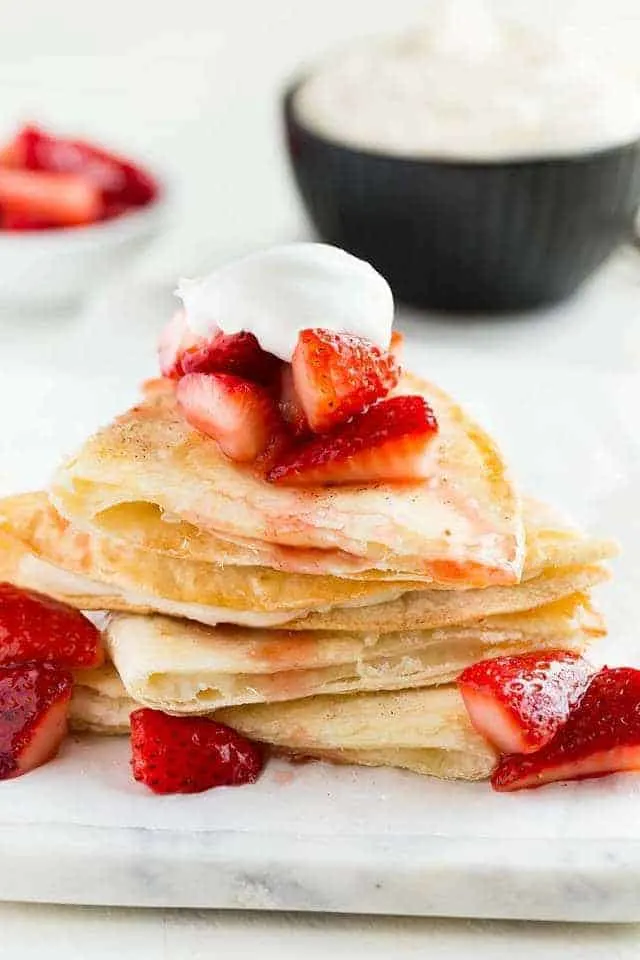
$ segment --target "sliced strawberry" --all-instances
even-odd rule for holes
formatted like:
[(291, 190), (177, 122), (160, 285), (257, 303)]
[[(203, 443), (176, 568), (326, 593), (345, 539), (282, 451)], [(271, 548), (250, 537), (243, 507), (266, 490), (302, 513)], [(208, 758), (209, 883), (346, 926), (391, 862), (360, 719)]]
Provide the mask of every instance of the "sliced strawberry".
[(270, 471), (267, 478), (271, 481), (294, 485), (325, 485), (385, 481), (412, 480), (428, 476), (424, 455), (438, 428), (433, 412), (425, 400), (418, 396), (400, 396), (383, 401), (330, 433), (296, 447), (284, 454)]
[(605, 668), (594, 676), (582, 698), (550, 742), (533, 754), (516, 754), (502, 758), (493, 774), (492, 785), (501, 792), (534, 787), (555, 781), (599, 777), (617, 772), (640, 769), (640, 670), (622, 667), (613, 669)]
[(311, 430), (294, 385), (292, 367), (288, 364), (283, 364), (281, 372), (279, 399), (279, 408), (283, 419), (294, 437), (298, 438), (309, 437)]
[(263, 454), (279, 430), (280, 418), (274, 401), (268, 391), (254, 383), (226, 374), (187, 374), (179, 382), (176, 389), (177, 402), (188, 422), (199, 431), (216, 440), (222, 450), (230, 459), (240, 462), (250, 462)]
[(551, 739), (584, 693), (596, 668), (574, 653), (560, 650), (483, 660), (465, 669), (458, 679), (458, 685), (473, 727), (502, 753), (527, 753), (537, 750)]
[(158, 355), (161, 373), (165, 377), (172, 379), (179, 379), (185, 372), (182, 365), (183, 356), (188, 349), (197, 345), (201, 339), (191, 332), (188, 326), (184, 310), (178, 309), (170, 321), (166, 324), (161, 333), (158, 343)]
[(0, 666), (0, 779), (13, 778), (36, 768), (55, 756), (67, 729), (67, 714), (73, 687), (73, 680), (71, 674), (47, 664), (28, 664), (17, 666)]
[(9, 583), (0, 583), (0, 664), (16, 664), (28, 662), (49, 663), (62, 668), (87, 668), (99, 666), (104, 661), (104, 651), (100, 633), (94, 624), (78, 610), (46, 596), (19, 588)]
[(0, 227), (3, 229), (17, 232), (56, 229), (59, 225), (51, 221), (38, 217), (34, 217), (23, 214), (14, 214), (7, 212), (3, 214), (0, 212)]
[(156, 182), (148, 173), (126, 159), (80, 140), (54, 136), (34, 126), (27, 126), (22, 129), (7, 150), (12, 165), (31, 170), (80, 175), (97, 188), (111, 207), (112, 216), (115, 203), (129, 207), (145, 206), (156, 197), (158, 190)]
[(182, 366), (184, 373), (226, 373), (265, 385), (270, 385), (280, 370), (282, 364), (278, 358), (262, 349), (256, 337), (250, 333), (226, 334), (220, 331), (208, 339), (202, 339), (196, 344), (185, 351), (182, 357)]
[(362, 338), (320, 329), (308, 329), (300, 333), (292, 360), (294, 384), (309, 423), (314, 432), (324, 433), (359, 413), (388, 393), (398, 383), (399, 369), (393, 355), (381, 350), (370, 341)]
[(130, 716), (133, 777), (158, 794), (195, 793), (219, 786), (241, 785), (255, 782), (261, 773), (264, 763), (261, 749), (229, 727), (205, 718), (169, 716), (161, 712), (145, 708), (133, 712)]
[(0, 167), (0, 205), (5, 212), (13, 216), (44, 220), (59, 226), (69, 226), (87, 224), (100, 219), (102, 212), (102, 198), (99, 190), (82, 176), (71, 174), (53, 174)]

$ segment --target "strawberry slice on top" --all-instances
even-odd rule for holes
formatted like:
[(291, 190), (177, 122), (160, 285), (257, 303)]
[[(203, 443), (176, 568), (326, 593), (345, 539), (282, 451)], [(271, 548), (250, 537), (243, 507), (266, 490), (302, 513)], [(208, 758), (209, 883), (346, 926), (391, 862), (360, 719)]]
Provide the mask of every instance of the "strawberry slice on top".
[(264, 764), (262, 752), (258, 746), (227, 726), (206, 718), (169, 716), (159, 711), (143, 708), (130, 714), (133, 778), (143, 783), (157, 794), (195, 793), (219, 786), (232, 786), (253, 783), (258, 779)]
[(438, 429), (436, 418), (425, 399), (419, 396), (399, 396), (382, 401), (329, 433), (315, 438), (284, 453), (267, 474), (267, 479), (273, 482), (292, 485), (325, 485), (393, 481), (409, 481), (427, 477), (429, 473), (425, 455)]
[(536, 787), (550, 782), (598, 777), (622, 771), (640, 770), (640, 670), (622, 667), (613, 669), (605, 668), (594, 676), (582, 698), (552, 739), (537, 752), (529, 754), (517, 754), (504, 757), (499, 763), (492, 777), (492, 785), (497, 791), (504, 792)]
[(371, 405), (388, 394), (397, 385), (400, 369), (393, 355), (384, 351), (367, 339), (322, 329), (308, 329), (300, 333), (292, 358), (293, 377), (296, 391), (312, 431), (324, 433), (367, 409)]
[(229, 334), (219, 331), (208, 338), (202, 338), (183, 352), (181, 360), (183, 373), (226, 373), (265, 385), (271, 385), (278, 373), (282, 364), (278, 358), (262, 349), (257, 339), (252, 333), (244, 332)]
[(216, 440), (222, 451), (232, 460), (244, 463), (252, 462), (262, 455), (278, 436), (281, 431), (281, 422), (275, 401), (268, 391), (257, 384), (229, 374), (213, 374), (191, 373), (181, 378), (176, 387), (176, 397), (178, 405), (189, 424), (204, 434)]
[(89, 668), (101, 665), (104, 660), (104, 651), (101, 635), (96, 626), (78, 610), (49, 597), (19, 588), (9, 583), (0, 583), (0, 664), (12, 664), (29, 662), (50, 663), (62, 668), (74, 669)]
[(311, 432), (309, 424), (294, 385), (292, 367), (288, 364), (283, 364), (280, 377), (279, 400), (279, 409), (282, 417), (293, 437), (298, 439), (308, 438)]
[(0, 780), (16, 777), (45, 763), (56, 754), (67, 730), (67, 715), (73, 687), (72, 674), (48, 664), (32, 664), (0, 666)]
[(527, 753), (537, 750), (551, 739), (583, 695), (596, 669), (577, 654), (567, 651), (559, 650), (483, 660), (465, 669), (458, 679), (458, 685), (473, 727), (502, 753)]
[(176, 380), (188, 373), (227, 373), (265, 385), (273, 384), (283, 364), (278, 358), (262, 349), (254, 335), (249, 333), (227, 334), (215, 329), (209, 338), (195, 335), (189, 328), (184, 310), (179, 309), (161, 333), (158, 345), (158, 355), (162, 376)]

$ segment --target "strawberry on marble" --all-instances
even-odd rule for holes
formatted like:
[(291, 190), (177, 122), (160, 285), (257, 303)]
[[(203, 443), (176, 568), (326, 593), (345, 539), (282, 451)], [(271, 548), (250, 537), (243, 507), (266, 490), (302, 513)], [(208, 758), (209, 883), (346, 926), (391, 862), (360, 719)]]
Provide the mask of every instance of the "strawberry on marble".
[(176, 717), (146, 708), (131, 713), (132, 770), (134, 778), (159, 794), (202, 792), (214, 787), (240, 785), (256, 782), (261, 772), (264, 762), (261, 748), (229, 727), (211, 720), (199, 717)]
[(470, 666), (463, 671), (457, 682), (472, 724), (479, 733), (502, 753), (527, 753), (537, 750), (551, 739), (583, 695), (596, 668), (575, 653), (557, 650), (483, 660)]
[(586, 691), (565, 722), (550, 741), (535, 753), (508, 755), (500, 761), (492, 777), (492, 785), (497, 791), (504, 792), (535, 787), (552, 782), (605, 776), (613, 773), (640, 769), (640, 670), (624, 667), (603, 669), (593, 677)]
[(25, 773), (43, 764), (55, 756), (66, 733), (68, 708), (72, 693), (73, 681), (71, 674), (48, 664), (26, 664), (0, 667), (0, 779), (10, 779)]

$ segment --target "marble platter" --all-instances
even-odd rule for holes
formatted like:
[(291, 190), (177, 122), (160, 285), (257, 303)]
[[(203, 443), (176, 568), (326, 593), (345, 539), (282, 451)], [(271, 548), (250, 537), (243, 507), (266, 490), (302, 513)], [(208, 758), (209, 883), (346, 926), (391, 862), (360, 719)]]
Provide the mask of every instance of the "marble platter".
[[(590, 921), (640, 921), (640, 776), (626, 775), (507, 796), (494, 795), (486, 784), (453, 784), (427, 780), (396, 771), (272, 763), (257, 786), (186, 797), (155, 798), (129, 780), (126, 741), (70, 740), (57, 761), (24, 778), (0, 784), (0, 899), (84, 904), (229, 908)], [(633, 373), (606, 374), (564, 366), (486, 362), (463, 356), (455, 360), (411, 344), (413, 361), (468, 403), (501, 440), (525, 488), (564, 507), (595, 530), (618, 537), (624, 549), (612, 582), (600, 594), (612, 634), (596, 652), (603, 661), (640, 664), (637, 613), (640, 591), (640, 438), (637, 427), (640, 387)], [(1, 379), (0, 493), (42, 485), (55, 460), (133, 396), (128, 378), (82, 376), (15, 367)]]

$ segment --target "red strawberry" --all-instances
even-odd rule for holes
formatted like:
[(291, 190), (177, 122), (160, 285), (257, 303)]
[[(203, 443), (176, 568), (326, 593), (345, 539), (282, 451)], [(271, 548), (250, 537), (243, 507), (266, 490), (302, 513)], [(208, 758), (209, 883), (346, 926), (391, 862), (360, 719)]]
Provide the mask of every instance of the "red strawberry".
[(262, 349), (256, 337), (250, 333), (226, 334), (220, 331), (208, 339), (201, 339), (199, 343), (187, 349), (182, 357), (182, 366), (184, 373), (227, 373), (265, 385), (270, 385), (281, 368), (281, 362), (278, 358)]
[(433, 412), (425, 400), (418, 396), (400, 396), (383, 401), (330, 433), (313, 439), (284, 454), (270, 471), (267, 478), (271, 481), (295, 485), (324, 485), (417, 479), (429, 475), (423, 457), (438, 428)]
[(72, 174), (53, 174), (0, 167), (0, 205), (6, 214), (15, 217), (46, 221), (57, 226), (68, 226), (88, 224), (100, 219), (102, 212), (102, 199), (98, 189), (82, 177)]
[(6, 213), (0, 213), (0, 228), (13, 231), (34, 231), (54, 229), (58, 229), (58, 224), (52, 222), (38, 217), (33, 217), (23, 214), (13, 214), (8, 212)]
[(53, 136), (34, 126), (26, 126), (17, 136), (6, 150), (12, 164), (30, 170), (81, 175), (101, 192), (111, 206), (117, 202), (128, 207), (146, 205), (157, 196), (158, 187), (152, 177), (139, 167), (127, 160), (83, 141)]
[(49, 597), (19, 588), (9, 583), (0, 583), (0, 664), (16, 664), (29, 662), (50, 663), (62, 668), (86, 668), (98, 666), (104, 661), (104, 652), (100, 633), (93, 623), (79, 611)]
[(281, 423), (275, 402), (268, 391), (254, 383), (226, 374), (188, 374), (179, 381), (176, 391), (178, 405), (189, 423), (201, 432), (216, 440), (222, 450), (230, 459), (240, 462), (250, 462), (262, 455), (279, 431)]
[(310, 433), (309, 425), (305, 414), (294, 386), (292, 367), (288, 364), (283, 364), (281, 375), (279, 397), (279, 407), (282, 418), (289, 428), (293, 436), (297, 438), (308, 437)]
[(502, 758), (493, 774), (492, 783), (495, 789), (502, 792), (534, 787), (555, 781), (599, 777), (625, 770), (640, 770), (640, 670), (622, 667), (613, 669), (604, 668), (592, 680), (582, 698), (550, 742), (533, 754), (516, 754)]
[(381, 398), (386, 396), (399, 381), (399, 369), (393, 355), (383, 351), (367, 339), (320, 329), (308, 329), (300, 333), (292, 360), (294, 384), (309, 423), (314, 432), (324, 433), (359, 413)]
[(72, 693), (73, 681), (71, 674), (47, 664), (27, 664), (18, 666), (0, 666), (0, 780), (18, 776), (44, 763), (56, 754), (67, 729), (67, 712)]
[(476, 730), (502, 753), (527, 753), (537, 750), (551, 739), (584, 693), (595, 668), (576, 654), (560, 650), (483, 660), (465, 669), (458, 679), (458, 685), (471, 721)]
[(166, 324), (161, 333), (158, 344), (158, 354), (160, 369), (163, 376), (172, 379), (179, 379), (185, 372), (182, 365), (183, 356), (186, 350), (198, 344), (200, 338), (193, 334), (188, 326), (184, 310), (178, 309), (170, 321)]
[(256, 782), (264, 765), (261, 748), (225, 725), (200, 717), (176, 717), (146, 708), (133, 712), (130, 716), (133, 776), (157, 794), (195, 793), (219, 786), (241, 785)]

